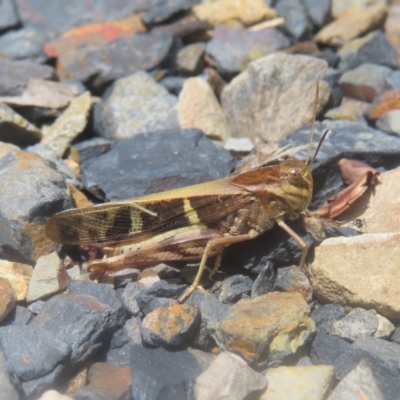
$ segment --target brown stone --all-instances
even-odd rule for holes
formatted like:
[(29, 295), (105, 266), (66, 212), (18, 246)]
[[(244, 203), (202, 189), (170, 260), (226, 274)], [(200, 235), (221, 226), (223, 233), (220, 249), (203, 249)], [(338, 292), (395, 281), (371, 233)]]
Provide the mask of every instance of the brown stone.
[(23, 264), (15, 262), (11, 262), (6, 260), (0, 260), (0, 277), (7, 279), (10, 283), (16, 295), (17, 301), (24, 301), (28, 290), (28, 286), (33, 272), (33, 267), (27, 264)]
[(0, 322), (4, 320), (11, 310), (15, 307), (16, 299), (16, 295), (8, 279), (0, 277)]
[(325, 118), (335, 120), (346, 120), (355, 121), (362, 120), (365, 113), (370, 106), (370, 104), (366, 102), (350, 98), (345, 96), (342, 100), (340, 106), (330, 109), (324, 116)]
[(381, 98), (377, 100), (372, 104), (371, 108), (368, 113), (368, 116), (373, 119), (379, 118), (391, 110), (400, 109), (400, 89), (394, 89), (396, 90), (389, 91), (383, 94)]
[(400, 281), (398, 277), (398, 261), (400, 257), (400, 232), (394, 233), (382, 233), (366, 234), (354, 237), (340, 237), (328, 239), (315, 249), (315, 257), (311, 267), (312, 275), (312, 281), (317, 298), (321, 303), (337, 303), (349, 307), (359, 307), (367, 309), (373, 309), (389, 319), (400, 320), (400, 304), (399, 300), (400, 288)]
[(336, 19), (350, 9), (355, 6), (367, 6), (373, 4), (383, 3), (386, 1), (384, 0), (332, 0), (331, 5), (331, 14), (334, 19)]
[(251, 300), (241, 300), (233, 306), (226, 317), (212, 326), (214, 339), (222, 350), (229, 351), (240, 355), (250, 364), (256, 365), (260, 360), (270, 366), (278, 364), (287, 356), (294, 354), (299, 347), (303, 345), (315, 329), (315, 323), (309, 316), (310, 310), (308, 305), (299, 293), (271, 292)]
[(335, 42), (346, 41), (356, 38), (376, 29), (382, 28), (387, 16), (388, 8), (384, 2), (379, 2), (379, 3), (367, 6), (357, 5), (349, 9), (336, 20), (330, 23), (320, 30), (314, 38), (317, 42), (325, 44), (334, 44)]

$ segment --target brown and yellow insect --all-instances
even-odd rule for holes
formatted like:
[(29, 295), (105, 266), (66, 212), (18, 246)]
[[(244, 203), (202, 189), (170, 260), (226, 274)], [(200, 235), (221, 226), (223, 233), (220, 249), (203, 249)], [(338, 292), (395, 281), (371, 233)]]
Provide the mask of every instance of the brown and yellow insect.
[(48, 236), (55, 241), (68, 244), (103, 244), (106, 258), (88, 262), (87, 269), (96, 276), (130, 267), (142, 267), (164, 261), (189, 260), (201, 259), (196, 279), (180, 299), (181, 303), (193, 292), (198, 285), (208, 257), (217, 255), (216, 263), (211, 275), (218, 269), (223, 249), (232, 244), (254, 238), (273, 227), (275, 223), (284, 229), (303, 249), (300, 267), (304, 269), (308, 246), (284, 221), (296, 219), (308, 206), (311, 200), (313, 189), (313, 181), (309, 164), (295, 159), (289, 159), (275, 166), (262, 167), (239, 175), (178, 189), (96, 206), (65, 211), (52, 216), (47, 223), (46, 230)]

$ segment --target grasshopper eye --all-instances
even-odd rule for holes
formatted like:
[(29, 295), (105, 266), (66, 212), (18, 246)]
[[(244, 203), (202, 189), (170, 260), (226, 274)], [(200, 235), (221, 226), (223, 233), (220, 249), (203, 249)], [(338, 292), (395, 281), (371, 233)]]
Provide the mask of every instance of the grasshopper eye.
[(293, 168), (289, 171), (288, 176), (288, 180), (290, 184), (295, 185), (301, 185), (301, 184), (303, 181), (303, 177), (301, 171), (297, 168)]

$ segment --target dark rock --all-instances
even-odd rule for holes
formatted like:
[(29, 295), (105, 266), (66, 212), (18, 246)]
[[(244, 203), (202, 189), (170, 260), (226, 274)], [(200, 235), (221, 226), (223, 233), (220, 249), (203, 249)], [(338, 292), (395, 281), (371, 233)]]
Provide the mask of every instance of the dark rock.
[(325, 60), (331, 68), (337, 68), (339, 64), (340, 60), (340, 56), (333, 50), (329, 48), (325, 48), (320, 51), (317, 55), (318, 58), (321, 58)]
[[(65, 341), (72, 349), (71, 359), (68, 367), (73, 368), (85, 362), (102, 347), (106, 340), (110, 338), (114, 331), (124, 324), (125, 320), (125, 316), (121, 317), (119, 310), (115, 305), (110, 305), (102, 303), (95, 297), (85, 294), (69, 293), (63, 295), (52, 297), (46, 304), (42, 311), (34, 320), (34, 326), (45, 328), (57, 337)], [(112, 299), (111, 304), (115, 303)], [(103, 297), (102, 293), (99, 297)]]
[(172, 279), (176, 278), (180, 275), (181, 271), (180, 269), (168, 264), (164, 263), (161, 263), (153, 267), (151, 267), (152, 270), (157, 273), (161, 280), (162, 279)]
[(133, 268), (126, 268), (128, 269), (121, 270), (113, 273), (112, 276), (114, 280), (114, 288), (118, 288), (126, 286), (129, 282), (136, 281), (141, 271), (137, 269)]
[(187, 78), (182, 77), (170, 76), (171, 77), (166, 77), (162, 79), (159, 83), (167, 89), (169, 93), (173, 94), (177, 96), (179, 95)]
[[(199, 268), (199, 262), (190, 262), (185, 265), (182, 269), (180, 277), (188, 284), (192, 284), (196, 278)], [(199, 285), (206, 289), (210, 288), (213, 282), (208, 278), (214, 264), (214, 259), (207, 262), (206, 268), (201, 278)]]
[(146, 315), (157, 309), (170, 303), (178, 304), (177, 300), (166, 298), (158, 298), (140, 293), (137, 298), (137, 302), (140, 310), (144, 315)]
[(312, 286), (309, 280), (305, 274), (299, 268), (295, 266), (280, 268), (278, 268), (277, 275), (274, 287), (274, 290), (278, 291), (289, 292), (297, 292), (301, 294), (308, 303), (312, 300), (313, 290)]
[(342, 71), (345, 71), (353, 69), (364, 63), (373, 63), (393, 68), (399, 68), (399, 62), (397, 58), (396, 50), (388, 40), (384, 32), (378, 30), (370, 33), (362, 38), (358, 38), (348, 42), (340, 49), (338, 53), (341, 59), (339, 67)]
[(25, 307), (18, 305), (10, 312), (10, 313), (7, 317), (2, 323), (3, 326), (12, 325), (27, 325), (31, 322), (34, 317), (32, 313)]
[[(22, 94), (30, 79), (37, 79), (50, 80), (55, 77), (55, 72), (53, 68), (47, 65), (41, 65), (35, 62), (28, 60), (11, 60), (4, 58), (0, 60), (0, 96), (17, 96)], [(1, 54), (1, 47), (0, 52)]]
[[(218, 147), (200, 131), (195, 129), (188, 130), (162, 131), (135, 136), (129, 139), (120, 140), (111, 151), (82, 165), (83, 178), (86, 187), (90, 192), (98, 197), (113, 200), (119, 200), (195, 184), (228, 176), (233, 166), (233, 157), (225, 150)], [(132, 171), (141, 171), (139, 175), (132, 175)]]
[(187, 400), (187, 394), (193, 387), (195, 379), (201, 374), (202, 370), (200, 364), (192, 354), (185, 350), (181, 351), (171, 352), (162, 348), (150, 349), (137, 345), (133, 345), (131, 351), (131, 360), (132, 382), (136, 382), (132, 387), (132, 394), (134, 399), (159, 400), (165, 400), (169, 399), (180, 400)]
[(95, 106), (94, 111), (94, 129), (101, 136), (110, 139), (115, 139), (128, 138), (140, 133), (145, 133), (159, 130), (174, 129), (179, 126), (177, 113), (175, 109), (177, 102), (177, 98), (167, 92), (165, 88), (157, 83), (152, 77), (143, 71), (141, 71), (117, 81), (108, 89), (103, 97), (103, 101)]
[[(289, 34), (293, 39), (298, 40), (305, 40), (311, 38), (311, 27), (308, 18), (306, 9), (303, 2), (295, 0), (278, 0), (274, 8), (279, 15), (285, 19), (285, 23), (282, 27), (285, 33)], [(312, 8), (316, 7), (315, 6), (311, 7)]]
[(0, 258), (22, 262), (32, 263), (40, 256), (50, 253), (60, 247), (45, 236), (44, 225), (48, 217), (55, 213), (72, 207), (71, 200), (67, 193), (67, 187), (64, 177), (52, 168), (52, 163), (32, 153), (17, 151), (8, 154), (0, 159), (0, 180), (2, 184), (2, 194), (0, 198), (0, 224), (2, 228), (0, 232)]
[(65, 366), (63, 365), (57, 365), (53, 371), (46, 375), (26, 382), (22, 382), (21, 386), (24, 394), (27, 398), (34, 398), (45, 391), (47, 389), (55, 385), (59, 380), (60, 375), (64, 372)]
[(221, 26), (214, 29), (212, 39), (207, 43), (206, 50), (207, 54), (213, 58), (213, 61), (219, 73), (224, 77), (230, 79), (246, 68), (247, 64), (255, 59), (260, 58), (274, 52), (279, 49), (288, 47), (290, 43), (286, 37), (275, 28), (252, 32), (245, 29), (231, 29)]
[(77, 163), (81, 164), (93, 158), (95, 158), (107, 152), (112, 148), (113, 142), (103, 138), (95, 137), (90, 139), (77, 143), (71, 145), (71, 151), (72, 157)]
[(200, 20), (194, 14), (189, 14), (175, 21), (168, 24), (164, 24), (157, 26), (152, 29), (152, 32), (158, 32), (170, 34), (176, 37), (186, 38), (189, 39), (198, 33), (200, 35), (205, 32), (209, 28), (209, 24), (207, 20)]
[[(70, 346), (59, 337), (55, 336), (52, 332), (46, 329), (29, 325), (27, 326), (14, 326), (4, 327), (0, 329), (0, 340), (2, 348), (9, 364), (21, 381), (26, 382), (42, 377), (49, 374), (58, 366), (62, 364), (65, 365), (71, 352)], [(61, 373), (62, 368), (57, 372)]]
[(390, 339), (391, 341), (400, 345), (400, 327), (397, 327), (394, 332), (391, 336)]
[(142, 21), (146, 24), (150, 25), (159, 23), (167, 20), (171, 17), (183, 11), (190, 9), (198, 0), (164, 0), (163, 2), (159, 2), (147, 12), (142, 16)]
[(389, 90), (400, 89), (400, 70), (395, 70), (397, 71), (393, 71), (391, 75), (389, 75), (386, 79), (386, 85), (388, 89)]
[(223, 303), (227, 303), (234, 302), (242, 298), (244, 294), (250, 295), (253, 284), (252, 279), (247, 276), (241, 275), (234, 275), (224, 280), (216, 293), (213, 291), (217, 296), (219, 300)]
[(358, 230), (346, 227), (340, 227), (326, 226), (324, 227), (324, 231), (325, 233), (327, 238), (332, 237), (338, 237), (342, 236), (347, 237), (357, 236), (363, 233), (359, 231)]
[(400, 110), (396, 109), (388, 112), (376, 120), (376, 127), (381, 130), (394, 135), (400, 136)]
[[(235, 244), (227, 248), (224, 252), (221, 269), (244, 268), (255, 274), (259, 274), (269, 260), (277, 267), (299, 264), (302, 253), (301, 247), (280, 228), (277, 226), (270, 231), (252, 240)], [(305, 232), (299, 221), (296, 221), (288, 223), (310, 246), (313, 242), (311, 234)]]
[(45, 35), (35, 30), (27, 28), (28, 29), (11, 30), (4, 33), (0, 36), (0, 54), (13, 59), (24, 59), (28, 58), (43, 62), (48, 58), (43, 52), (43, 46), (46, 42), (47, 39)]
[(386, 78), (390, 76), (392, 72), (391, 68), (370, 63), (363, 63), (356, 68), (344, 73), (340, 79), (339, 83), (344, 93), (344, 95), (358, 100), (370, 102), (377, 96), (383, 93), (386, 89)]
[(321, 0), (317, 2), (313, 0), (302, 0), (301, 2), (304, 7), (307, 14), (313, 25), (318, 28), (322, 27), (327, 23), (330, 16), (331, 4), (331, 0)]
[(25, 150), (36, 154), (42, 157), (47, 160), (51, 161), (51, 165), (53, 168), (64, 176), (66, 182), (73, 185), (79, 189), (83, 189), (83, 185), (81, 181), (72, 169), (68, 167), (61, 157), (51, 148), (48, 145), (37, 144), (32, 146), (27, 147)]
[(0, 347), (0, 390), (3, 397), (8, 400), (19, 400), (20, 398), (18, 391), (16, 387), (18, 383), (17, 378), (12, 376), (13, 372), (10, 370), (10, 366), (5, 357), (3, 352)]
[(326, 333), (326, 334), (330, 333), (333, 323), (338, 320), (344, 317), (346, 314), (344, 307), (338, 304), (325, 304), (317, 308), (312, 312), (311, 317), (314, 321), (316, 325), (317, 331), (319, 333)]
[(221, 320), (228, 314), (229, 310), (229, 306), (226, 305), (219, 301), (217, 297), (213, 294), (209, 294), (205, 296), (204, 295), (204, 299), (201, 303), (199, 309), (200, 309), (201, 317), (202, 322), (206, 323), (212, 322), (216, 322)]
[(41, 140), (42, 136), (41, 132), (33, 125), (31, 124), (20, 115), (15, 112), (8, 106), (6, 104), (0, 103), (0, 141), (5, 142), (12, 143), (22, 147), (36, 143)]
[(160, 280), (152, 285), (150, 288), (143, 290), (143, 294), (150, 296), (157, 297), (169, 298), (174, 299), (178, 299), (183, 293), (187, 289), (187, 285), (183, 284), (184, 285), (179, 285), (169, 284), (164, 280)]
[(175, 348), (179, 346), (191, 337), (200, 323), (200, 314), (198, 308), (185, 304), (176, 304), (170, 303), (158, 308), (145, 316), (141, 329), (142, 339), (143, 343), (149, 346), (161, 346), (167, 348)]
[(318, 333), (312, 342), (310, 356), (311, 360), (314, 365), (334, 365), (336, 360), (343, 354), (349, 351), (351, 344), (343, 339), (337, 336), (333, 336), (325, 333)]
[(129, 343), (137, 344), (141, 344), (141, 329), (142, 321), (140, 317), (135, 317), (137, 318), (132, 318), (127, 321), (124, 326), (124, 328), (127, 332), (129, 339)]
[[(58, 3), (56, 8), (47, 6), (49, 4), (34, 0), (17, 0), (20, 16), (24, 26), (31, 27), (47, 35), (52, 38), (74, 27), (85, 23), (119, 19), (129, 16), (139, 11), (142, 11), (142, 0), (137, 0), (133, 1), (127, 0), (120, 0), (117, 5), (106, 0), (101, 0), (86, 4), (78, 0)], [(147, 7), (153, 2), (146, 2)]]
[(27, 308), (33, 315), (37, 315), (38, 314), (42, 311), (43, 307), (46, 303), (46, 302), (42, 300), (38, 300), (30, 304), (29, 305)]
[(382, 391), (385, 399), (397, 399), (400, 389), (400, 380), (398, 379), (400, 372), (400, 345), (380, 339), (372, 338), (357, 339), (335, 362), (337, 379), (343, 379), (362, 359), (366, 359), (370, 362), (372, 371), (375, 379), (379, 387)]
[[(328, 129), (332, 131), (326, 138), (322, 145), (312, 169), (314, 184), (313, 200), (310, 209), (314, 209), (325, 205), (326, 199), (340, 191), (344, 187), (343, 182), (337, 163), (341, 158), (356, 159), (364, 162), (376, 168), (392, 169), (399, 165), (400, 145), (400, 138), (388, 134), (353, 121), (338, 120), (334, 121), (326, 120), (322, 122), (316, 122), (315, 128), (314, 142), (319, 142), (323, 132)], [(279, 142), (281, 146), (290, 143), (294, 146), (306, 145), (309, 140), (310, 126), (306, 126), (291, 133), (286, 141)], [(296, 154), (296, 158), (302, 160), (306, 159), (306, 150)]]
[(355, 308), (347, 315), (341, 319), (334, 322), (332, 326), (331, 333), (332, 335), (336, 335), (348, 341), (352, 342), (359, 338), (368, 337), (372, 336), (376, 331), (378, 327), (378, 321), (375, 310), (365, 310), (361, 308)]
[(14, 1), (15, 0), (3, 0), (0, 4), (0, 31), (13, 27), (19, 24), (19, 18), (16, 5)]
[(341, 103), (343, 98), (343, 91), (339, 85), (339, 80), (341, 76), (342, 72), (333, 68), (329, 68), (327, 73), (324, 77), (323, 80), (329, 84), (330, 90), (330, 97), (328, 102), (326, 106), (327, 109), (330, 109), (334, 107), (338, 107)]
[(134, 316), (138, 316), (140, 313), (140, 308), (137, 302), (136, 297), (145, 289), (143, 285), (139, 282), (132, 282), (127, 284), (125, 288), (121, 297), (124, 304), (129, 313)]
[(254, 282), (252, 286), (251, 293), (252, 298), (260, 296), (273, 290), (274, 285), (275, 281), (276, 275), (274, 268), (274, 264), (270, 261), (268, 261), (265, 266), (260, 272)]
[(78, 79), (90, 87), (95, 88), (103, 87), (103, 85), (141, 70), (152, 70), (158, 67), (167, 60), (174, 43), (172, 35), (153, 33), (139, 33), (132, 36), (122, 37), (111, 42), (100, 45), (83, 47), (75, 52), (66, 53), (59, 58), (59, 67), (58, 72), (61, 77), (67, 77), (70, 79)]
[(180, 50), (177, 56), (177, 63), (178, 71), (184, 76), (195, 76), (202, 72), (204, 65), (204, 55), (206, 46), (205, 43), (196, 43), (186, 46)]

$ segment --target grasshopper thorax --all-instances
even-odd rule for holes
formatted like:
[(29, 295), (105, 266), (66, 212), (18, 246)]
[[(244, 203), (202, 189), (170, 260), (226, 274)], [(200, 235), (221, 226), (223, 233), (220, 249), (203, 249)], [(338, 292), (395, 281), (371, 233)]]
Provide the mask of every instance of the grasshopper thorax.
[(311, 200), (313, 189), (313, 180), (310, 168), (304, 163), (296, 159), (288, 159), (280, 164), (280, 179), (282, 188), (286, 195), (285, 198), (290, 208), (294, 212), (293, 217), (294, 218), (298, 216), (294, 215), (300, 213), (307, 208)]

